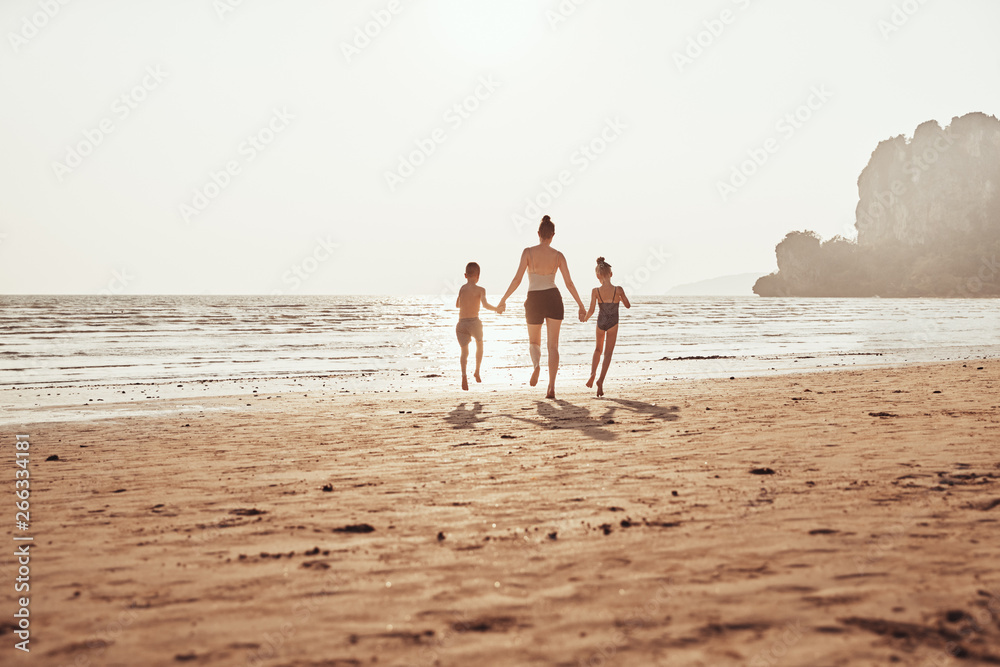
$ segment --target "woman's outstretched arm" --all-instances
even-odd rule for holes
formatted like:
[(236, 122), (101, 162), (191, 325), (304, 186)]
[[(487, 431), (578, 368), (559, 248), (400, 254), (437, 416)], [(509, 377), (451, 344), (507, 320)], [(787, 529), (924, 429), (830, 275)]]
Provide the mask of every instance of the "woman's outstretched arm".
[(567, 288), (579, 306), (579, 316), (581, 321), (585, 321), (586, 309), (570, 276), (567, 263), (564, 255), (560, 251), (559, 256), (559, 262), (558, 267), (562, 274)]
[(515, 275), (510, 284), (506, 292), (498, 304), (498, 309), (502, 311), (505, 307), (505, 302), (519, 286), (523, 278), (523, 276), (527, 268), (527, 259), (528, 253), (527, 248), (522, 251), (519, 265)]

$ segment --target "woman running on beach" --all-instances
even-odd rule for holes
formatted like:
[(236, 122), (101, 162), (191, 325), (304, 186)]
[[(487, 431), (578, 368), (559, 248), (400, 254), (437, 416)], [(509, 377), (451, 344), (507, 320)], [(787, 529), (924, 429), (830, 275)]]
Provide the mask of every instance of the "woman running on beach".
[(627, 309), (631, 306), (623, 288), (611, 284), (612, 271), (611, 265), (606, 262), (604, 257), (597, 258), (596, 275), (602, 285), (593, 289), (590, 307), (585, 317), (588, 321), (594, 312), (595, 306), (599, 308), (596, 329), (596, 344), (592, 362), (592, 373), (586, 384), (588, 388), (593, 387), (597, 373), (597, 367), (603, 351), (604, 358), (600, 376), (597, 380), (597, 397), (604, 396), (603, 384), (607, 374), (617, 339), (619, 319), (619, 303), (623, 303)]
[(559, 360), (558, 344), (560, 329), (564, 314), (563, 302), (559, 291), (555, 284), (556, 270), (561, 271), (566, 287), (578, 304), (580, 322), (584, 321), (586, 310), (571, 279), (564, 255), (550, 246), (556, 228), (547, 214), (542, 220), (538, 230), (539, 245), (523, 249), (518, 269), (506, 293), (498, 304), (498, 313), (504, 313), (507, 298), (518, 288), (527, 270), (529, 284), (525, 310), (529, 340), (529, 351), (533, 365), (530, 385), (535, 386), (539, 379), (541, 352), (540, 344), (542, 323), (546, 323), (549, 375), (549, 383), (546, 398), (555, 399), (555, 383)]

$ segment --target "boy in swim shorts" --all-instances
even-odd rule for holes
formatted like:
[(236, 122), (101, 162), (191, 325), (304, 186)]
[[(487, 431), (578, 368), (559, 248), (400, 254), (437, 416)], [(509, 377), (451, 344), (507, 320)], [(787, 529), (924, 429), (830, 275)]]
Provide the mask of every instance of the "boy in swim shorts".
[(482, 324), (478, 316), (480, 305), (497, 313), (498, 309), (487, 302), (485, 289), (477, 285), (480, 275), (480, 267), (476, 262), (471, 262), (467, 265), (465, 275), (467, 283), (460, 288), (455, 306), (460, 309), (460, 318), (456, 327), (456, 333), (461, 349), (462, 390), (468, 390), (467, 367), (470, 340), (475, 337), (477, 346), (476, 359), (476, 364), (474, 376), (476, 382), (481, 382), (480, 369), (483, 356), (483, 331)]

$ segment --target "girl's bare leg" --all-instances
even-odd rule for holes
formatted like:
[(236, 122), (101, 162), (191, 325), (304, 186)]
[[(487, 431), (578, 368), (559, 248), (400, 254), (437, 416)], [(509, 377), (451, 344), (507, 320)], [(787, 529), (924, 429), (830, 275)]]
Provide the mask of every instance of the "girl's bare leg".
[(613, 351), (616, 343), (618, 328), (617, 324), (606, 332), (606, 343), (604, 357), (601, 374), (597, 382), (597, 397), (604, 396), (603, 387), (603, 383), (606, 377), (611, 362)]
[(528, 324), (529, 348), (531, 354), (533, 366), (533, 371), (529, 382), (530, 386), (536, 386), (539, 378), (540, 368), (538, 358), (540, 358), (540, 352), (541, 332), (542, 324)]
[(605, 336), (605, 332), (597, 327), (596, 332), (596, 344), (592, 362), (592, 372), (590, 377), (586, 384), (587, 388), (592, 388), (597, 374), (597, 368), (600, 361), (603, 349)]
[(555, 399), (555, 383), (558, 370), (559, 360), (559, 352), (558, 348), (559, 340), (559, 335), (562, 322), (561, 320), (546, 319), (549, 375), (549, 383), (546, 398)]

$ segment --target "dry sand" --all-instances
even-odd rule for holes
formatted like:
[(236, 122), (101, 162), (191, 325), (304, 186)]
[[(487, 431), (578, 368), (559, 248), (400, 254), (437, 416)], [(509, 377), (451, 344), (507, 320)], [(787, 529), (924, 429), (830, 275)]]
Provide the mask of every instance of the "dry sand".
[[(0, 617), (0, 663), (42, 665), (274, 665), (308, 667), (362, 665), (904, 665), (1000, 664), (1000, 414), (997, 388), (1000, 360), (626, 387), (610, 379), (605, 400), (564, 385), (559, 401), (544, 401), (537, 389), (421, 395), (254, 394), (204, 400), (205, 412), (122, 414), (91, 421), (23, 425), (32, 444), (31, 654), (14, 651), (11, 612)], [(13, 429), (3, 434), (8, 520), (13, 525)], [(3, 609), (13, 611), (15, 566), (8, 555), (0, 560)], [(146, 409), (168, 410), (181, 401), (146, 401)]]

